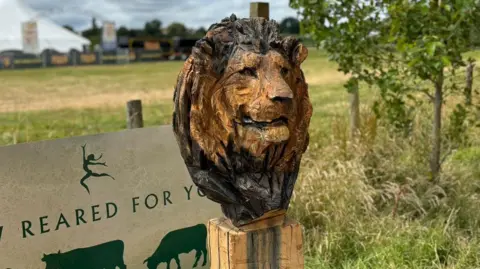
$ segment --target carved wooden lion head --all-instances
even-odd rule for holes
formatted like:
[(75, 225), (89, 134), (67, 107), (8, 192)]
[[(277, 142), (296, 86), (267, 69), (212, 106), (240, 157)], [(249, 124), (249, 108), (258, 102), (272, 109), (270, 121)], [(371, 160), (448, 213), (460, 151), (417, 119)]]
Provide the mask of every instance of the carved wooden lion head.
[[(209, 198), (221, 204), (225, 214), (237, 224), (256, 218), (268, 211), (287, 207), (298, 171), (300, 159), (308, 144), (308, 127), (312, 113), (312, 109), (304, 76), (300, 66), (307, 56), (307, 49), (293, 37), (281, 38), (276, 21), (260, 18), (238, 19), (233, 15), (211, 26), (205, 37), (197, 42), (178, 77), (174, 95), (174, 103), (173, 128), (183, 156), (195, 184), (205, 192)], [(272, 175), (277, 182), (272, 184)]]

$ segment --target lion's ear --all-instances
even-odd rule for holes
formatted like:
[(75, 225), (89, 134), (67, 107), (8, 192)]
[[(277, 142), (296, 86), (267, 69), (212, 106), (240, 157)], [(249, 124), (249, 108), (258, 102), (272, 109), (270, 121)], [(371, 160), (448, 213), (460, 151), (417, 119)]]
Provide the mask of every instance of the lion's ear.
[(302, 43), (298, 43), (294, 49), (293, 54), (295, 63), (298, 65), (300, 65), (304, 62), (308, 55), (308, 50)]

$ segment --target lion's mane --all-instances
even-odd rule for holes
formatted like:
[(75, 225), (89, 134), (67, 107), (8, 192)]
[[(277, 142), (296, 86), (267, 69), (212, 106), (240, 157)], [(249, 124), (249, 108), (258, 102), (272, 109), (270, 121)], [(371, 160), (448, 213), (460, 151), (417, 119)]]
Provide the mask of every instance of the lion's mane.
[[(305, 48), (293, 37), (282, 38), (279, 34), (279, 25), (274, 21), (261, 18), (238, 19), (233, 15), (217, 24), (212, 24), (204, 38), (198, 40), (177, 79), (174, 95), (173, 129), (184, 160), (194, 183), (212, 200), (221, 204), (224, 213), (236, 226), (241, 225), (261, 216), (268, 211), (278, 209), (287, 209), (298, 173), (301, 157), (308, 144), (308, 127), (312, 111), (305, 80), (300, 64), (307, 55), (298, 51)], [(216, 111), (213, 103), (226, 102), (215, 95), (212, 89), (218, 89), (230, 58), (239, 49), (264, 54), (271, 50), (275, 50), (285, 57), (295, 67), (293, 71), (295, 76), (296, 94), (299, 98), (297, 108), (297, 122), (289, 140), (282, 144), (273, 146), (260, 157), (255, 157), (246, 150), (235, 145), (234, 139), (235, 133), (230, 125), (225, 123), (228, 119), (228, 111)]]

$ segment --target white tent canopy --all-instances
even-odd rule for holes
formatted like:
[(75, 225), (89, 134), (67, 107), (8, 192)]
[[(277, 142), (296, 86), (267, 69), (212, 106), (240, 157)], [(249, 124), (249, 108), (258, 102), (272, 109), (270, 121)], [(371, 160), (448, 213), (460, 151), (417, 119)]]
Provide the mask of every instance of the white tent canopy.
[(0, 0), (0, 51), (11, 50), (23, 50), (22, 27), (22, 23), (35, 19), (37, 23), (38, 43), (39, 53), (46, 49), (52, 49), (61, 52), (67, 52), (72, 49), (83, 51), (83, 45), (89, 45), (91, 42), (87, 39), (68, 30), (56, 24), (47, 18), (41, 16), (36, 12), (25, 4), (20, 0)]

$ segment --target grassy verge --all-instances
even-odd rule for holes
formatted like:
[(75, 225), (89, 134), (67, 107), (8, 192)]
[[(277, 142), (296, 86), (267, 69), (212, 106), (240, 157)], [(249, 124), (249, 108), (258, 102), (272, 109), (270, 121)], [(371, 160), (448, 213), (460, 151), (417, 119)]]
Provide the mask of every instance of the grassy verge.
[[(26, 142), (92, 134), (117, 131), (122, 130), (126, 128), (126, 109), (122, 107), (111, 107), (109, 108), (89, 108), (80, 110), (70, 109), (64, 109), (53, 111), (37, 111), (20, 113), (16, 112), (4, 113), (0, 114), (0, 120), (3, 124), (0, 128), (0, 133), (3, 134), (0, 143), (5, 145)], [(146, 126), (163, 125), (171, 121), (171, 111), (173, 106), (169, 104), (152, 104), (146, 105), (143, 109), (144, 117)]]

